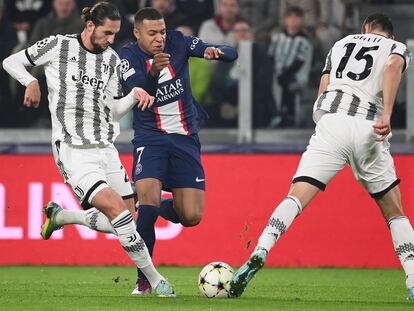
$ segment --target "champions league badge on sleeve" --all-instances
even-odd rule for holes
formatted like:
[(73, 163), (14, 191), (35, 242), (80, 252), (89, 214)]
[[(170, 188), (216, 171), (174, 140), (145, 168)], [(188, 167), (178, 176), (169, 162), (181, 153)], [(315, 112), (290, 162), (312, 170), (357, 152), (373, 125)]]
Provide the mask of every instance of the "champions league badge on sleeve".
[(129, 69), (130, 66), (128, 60), (126, 59), (122, 59), (121, 62), (121, 71), (122, 73), (126, 73)]
[(130, 67), (129, 61), (126, 59), (122, 59), (121, 62), (121, 71), (124, 81), (125, 81), (131, 76), (134, 74), (135, 74), (135, 69)]
[(43, 39), (39, 41), (36, 42), (36, 45), (38, 49), (41, 49), (45, 47), (49, 41), (49, 38), (44, 38), (46, 39)]

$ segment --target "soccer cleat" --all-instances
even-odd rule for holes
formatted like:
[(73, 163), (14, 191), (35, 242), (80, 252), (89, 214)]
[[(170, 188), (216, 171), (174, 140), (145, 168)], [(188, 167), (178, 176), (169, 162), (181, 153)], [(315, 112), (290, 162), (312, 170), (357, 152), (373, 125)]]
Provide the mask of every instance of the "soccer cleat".
[(131, 294), (134, 295), (144, 295), (151, 294), (152, 290), (152, 288), (149, 282), (146, 278), (139, 278), (137, 281), (135, 289), (133, 290)]
[(265, 260), (268, 253), (266, 249), (260, 248), (252, 254), (250, 258), (235, 274), (230, 283), (230, 287), (228, 297), (233, 298), (240, 297), (244, 291), (248, 284), (256, 273), (264, 266)]
[(63, 208), (58, 205), (57, 203), (50, 201), (44, 208), (44, 212), (46, 216), (46, 220), (42, 226), (41, 235), (44, 240), (48, 240), (54, 231), (62, 228), (64, 226), (57, 225), (55, 221), (56, 216)]
[(162, 279), (158, 284), (155, 289), (156, 295), (159, 297), (176, 297), (175, 291), (174, 291), (172, 287), (168, 282), (169, 281)]
[(414, 287), (408, 289), (408, 293), (407, 300), (411, 302), (413, 302), (414, 300)]

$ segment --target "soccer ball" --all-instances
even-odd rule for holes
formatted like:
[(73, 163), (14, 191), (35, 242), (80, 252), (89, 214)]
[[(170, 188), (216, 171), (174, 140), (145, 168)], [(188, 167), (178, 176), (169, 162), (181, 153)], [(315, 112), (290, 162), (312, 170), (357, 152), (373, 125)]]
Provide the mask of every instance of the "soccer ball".
[(205, 266), (202, 270), (199, 275), (198, 283), (200, 292), (207, 298), (224, 298), (228, 297), (228, 293), (230, 282), (234, 274), (234, 271), (231, 266), (223, 262), (212, 262)]

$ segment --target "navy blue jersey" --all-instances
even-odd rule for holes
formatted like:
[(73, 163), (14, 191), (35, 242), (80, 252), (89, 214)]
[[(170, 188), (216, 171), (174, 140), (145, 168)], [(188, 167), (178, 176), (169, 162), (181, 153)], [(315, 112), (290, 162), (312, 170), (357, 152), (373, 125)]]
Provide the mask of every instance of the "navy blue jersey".
[[(170, 64), (160, 72), (158, 77), (153, 77), (149, 71), (154, 57), (146, 53), (140, 48), (137, 42), (126, 44), (120, 51), (121, 64), (124, 87), (129, 91), (134, 87), (144, 88), (147, 92), (155, 97), (154, 105), (150, 108), (142, 111), (135, 106), (133, 110), (134, 115), (133, 126), (135, 135), (156, 133), (167, 134), (172, 133), (186, 135), (196, 134), (199, 130), (199, 123), (206, 120), (206, 115), (193, 97), (190, 82), (188, 58), (192, 56), (203, 58), (206, 47), (213, 46), (205, 43), (197, 37), (185, 36), (180, 31), (167, 31), (164, 52), (170, 54)], [(219, 59), (225, 61), (234, 61), (237, 57), (237, 52), (232, 47), (220, 47), (225, 54)]]

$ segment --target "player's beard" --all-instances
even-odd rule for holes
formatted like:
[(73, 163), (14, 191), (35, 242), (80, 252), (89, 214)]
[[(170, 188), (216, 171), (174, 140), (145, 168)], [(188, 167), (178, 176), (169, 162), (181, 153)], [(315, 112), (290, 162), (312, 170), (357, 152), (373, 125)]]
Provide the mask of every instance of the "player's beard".
[(95, 52), (100, 53), (104, 51), (108, 48), (109, 44), (103, 45), (97, 43), (96, 41), (97, 41), (96, 37), (95, 30), (94, 30), (91, 35), (91, 43), (93, 47), (94, 51)]

